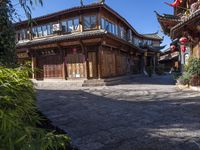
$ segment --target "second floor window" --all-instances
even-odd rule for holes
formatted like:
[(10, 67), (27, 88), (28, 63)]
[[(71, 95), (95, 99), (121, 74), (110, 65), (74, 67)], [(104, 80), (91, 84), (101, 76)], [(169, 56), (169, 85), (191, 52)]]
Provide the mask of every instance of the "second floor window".
[(64, 32), (68, 32), (68, 33), (76, 31), (80, 30), (79, 29), (79, 18), (74, 18), (72, 19), (66, 20), (61, 22), (62, 30)]
[(67, 32), (67, 22), (66, 21), (62, 21), (61, 24), (62, 30), (63, 32)]
[(42, 37), (43, 36), (42, 27), (40, 26), (37, 27), (38, 37)]
[(17, 41), (21, 41), (29, 39), (28, 38), (28, 30), (27, 29), (24, 29), (20, 30), (16, 32), (17, 36), (16, 39), (17, 37)]
[(68, 20), (67, 23), (67, 32), (72, 32), (74, 27), (73, 26), (73, 20)]
[(115, 35), (118, 35), (118, 26), (114, 23), (107, 20), (108, 19), (101, 18), (101, 29), (104, 29)]
[(43, 26), (42, 27), (43, 34), (41, 35), (46, 36), (48, 35), (47, 30), (47, 26), (45, 25)]
[(83, 18), (84, 22), (84, 30), (94, 29), (97, 28), (97, 17), (95, 16), (84, 16), (84, 20)]
[(34, 27), (32, 29), (33, 38), (37, 37), (41, 37), (53, 34), (52, 25), (53, 24), (49, 24), (45, 25)]

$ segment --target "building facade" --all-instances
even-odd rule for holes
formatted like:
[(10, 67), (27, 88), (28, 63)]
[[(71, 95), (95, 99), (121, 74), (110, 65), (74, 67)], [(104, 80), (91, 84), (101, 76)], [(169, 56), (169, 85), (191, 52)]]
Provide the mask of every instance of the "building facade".
[(176, 71), (180, 71), (181, 67), (180, 68), (181, 64), (180, 66), (179, 56), (180, 54), (178, 50), (173, 50), (172, 52), (172, 48), (167, 48), (169, 49), (164, 50), (160, 57), (159, 62), (159, 63), (164, 65), (164, 69), (166, 72), (170, 72), (171, 70)]
[(172, 50), (171, 48), (171, 53), (178, 51), (179, 51), (179, 62), (183, 65), (187, 62), (188, 58), (192, 56), (195, 57), (200, 58), (200, 0), (176, 0), (174, 4), (174, 13), (173, 15), (167, 14), (161, 15), (156, 12), (158, 20), (164, 33), (169, 36), (170, 36), (173, 41), (171, 44)]
[(160, 45), (163, 39), (157, 33), (151, 34), (139, 34), (126, 20), (110, 7), (105, 4), (99, 3), (87, 5), (72, 8), (58, 12), (36, 18), (28, 26), (28, 21), (23, 21), (15, 24), (17, 44), (17, 54), (19, 62), (23, 63), (28, 60), (31, 61), (33, 70), (37, 69), (33, 72), (32, 78), (40, 80), (49, 79), (95, 79), (115, 77), (132, 73), (140, 73), (144, 71), (146, 66), (151, 65), (155, 67), (158, 62), (161, 47)]

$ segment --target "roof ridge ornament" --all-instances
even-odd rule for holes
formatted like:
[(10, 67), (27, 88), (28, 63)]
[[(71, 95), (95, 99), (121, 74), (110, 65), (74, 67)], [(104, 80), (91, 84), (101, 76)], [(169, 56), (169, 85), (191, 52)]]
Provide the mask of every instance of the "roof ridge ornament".
[(99, 3), (104, 4), (105, 4), (105, 0), (99, 0)]

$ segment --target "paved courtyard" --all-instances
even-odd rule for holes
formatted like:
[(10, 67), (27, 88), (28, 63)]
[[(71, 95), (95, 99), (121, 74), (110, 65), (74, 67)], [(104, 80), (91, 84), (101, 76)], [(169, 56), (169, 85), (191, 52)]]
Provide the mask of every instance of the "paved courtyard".
[(200, 93), (187, 90), (181, 91), (176, 88), (170, 76), (163, 76), (150, 78), (146, 77), (133, 77), (125, 81), (120, 85), (104, 87), (90, 87), (78, 88), (72, 87), (64, 89), (57, 87), (51, 87), (44, 89), (38, 89), (38, 107), (53, 123), (55, 125), (66, 131), (72, 139), (73, 144), (81, 150), (200, 150)]

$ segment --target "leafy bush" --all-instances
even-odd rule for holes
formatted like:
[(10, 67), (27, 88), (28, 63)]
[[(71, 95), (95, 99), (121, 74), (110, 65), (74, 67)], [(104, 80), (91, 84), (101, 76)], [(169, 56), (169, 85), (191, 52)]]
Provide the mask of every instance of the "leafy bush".
[(197, 58), (191, 57), (193, 58), (190, 58), (188, 64), (188, 68), (187, 66), (185, 71), (192, 75), (200, 75), (200, 60)]
[(190, 85), (195, 86), (200, 86), (200, 75), (193, 75), (192, 77), (191, 75), (190, 82), (189, 80)]
[(185, 69), (183, 74), (178, 80), (178, 82), (181, 84), (185, 84), (183, 85), (189, 84), (193, 86), (199, 86), (200, 84), (200, 59), (192, 57), (191, 57), (188, 62), (188, 64), (184, 66), (184, 70)]
[(35, 104), (36, 96), (35, 98), (35, 93), (32, 82), (29, 79), (29, 70), (25, 67), (21, 67), (13, 69), (8, 69), (0, 66), (0, 149), (7, 150), (40, 150), (61, 149), (65, 149), (65, 143), (69, 141), (68, 137), (64, 135), (57, 135), (53, 132), (49, 132), (43, 129), (37, 127), (37, 124), (40, 124), (42, 118), (38, 115)]
[(183, 75), (179, 77), (177, 81), (178, 81), (179, 84), (188, 85), (190, 81), (190, 77), (191, 77), (189, 73), (185, 72), (184, 74), (183, 72)]

